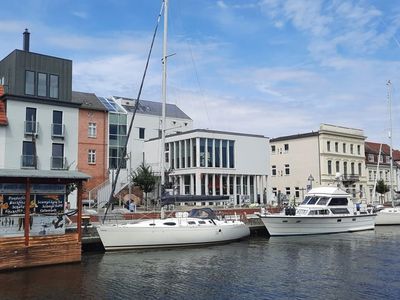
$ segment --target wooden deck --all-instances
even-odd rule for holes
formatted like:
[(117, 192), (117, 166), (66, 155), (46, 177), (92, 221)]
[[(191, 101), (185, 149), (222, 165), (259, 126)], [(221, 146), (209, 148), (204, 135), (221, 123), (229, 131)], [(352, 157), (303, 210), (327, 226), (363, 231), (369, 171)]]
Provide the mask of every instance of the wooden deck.
[(69, 233), (71, 234), (36, 237), (29, 237), (29, 246), (25, 246), (25, 237), (0, 238), (0, 270), (6, 270), (39, 266), (77, 262), (81, 262), (81, 244), (78, 233)]

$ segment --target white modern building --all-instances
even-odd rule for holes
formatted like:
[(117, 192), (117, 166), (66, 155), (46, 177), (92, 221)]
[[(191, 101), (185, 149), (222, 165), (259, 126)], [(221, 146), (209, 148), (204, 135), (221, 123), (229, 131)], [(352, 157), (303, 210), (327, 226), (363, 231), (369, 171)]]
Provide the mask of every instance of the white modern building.
[(365, 198), (366, 181), (364, 151), (364, 143), (365, 137), (362, 130), (326, 124), (321, 124), (319, 131), (275, 138), (270, 140), (271, 148), (271, 183), (272, 191), (276, 198), (276, 201), (300, 201), (306, 192), (313, 186), (317, 186), (335, 184), (338, 174), (340, 174), (340, 179), (346, 188), (357, 198)]
[[(269, 159), (269, 139), (260, 135), (245, 134), (201, 129), (197, 129), (189, 131), (168, 135), (165, 142), (165, 155), (167, 179), (172, 186), (174, 194), (181, 195), (229, 196), (233, 204), (238, 205), (245, 203), (267, 203)], [(160, 174), (161, 169), (159, 152), (161, 139), (155, 138), (144, 143), (145, 161), (156, 173)]]

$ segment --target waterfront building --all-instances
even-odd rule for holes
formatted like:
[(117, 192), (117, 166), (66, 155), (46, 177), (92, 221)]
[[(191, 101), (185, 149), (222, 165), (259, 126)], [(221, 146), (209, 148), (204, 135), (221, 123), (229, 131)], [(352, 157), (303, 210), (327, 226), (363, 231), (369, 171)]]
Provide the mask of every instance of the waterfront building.
[(25, 29), (23, 50), (16, 49), (0, 61), (0, 220), (0, 269), (8, 269), (80, 261), (81, 257), (81, 226), (69, 233), (65, 232), (65, 220), (64, 216), (69, 187), (76, 186), (74, 205), (77, 209), (76, 220), (80, 225), (82, 213), (82, 183), (90, 177), (77, 171), (78, 137), (78, 120), (80, 104), (72, 101), (72, 60), (31, 52), (29, 48), (29, 32)]
[(390, 200), (390, 192), (382, 195), (378, 194), (374, 194), (374, 187), (377, 180), (383, 180), (386, 185), (391, 186), (390, 178), (393, 178), (393, 187), (396, 192), (398, 190), (399, 178), (399, 171), (400, 167), (399, 163), (399, 159), (397, 156), (399, 151), (393, 150), (393, 155), (394, 159), (393, 164), (393, 173), (391, 177), (390, 170), (390, 146), (386, 144), (382, 144), (373, 142), (365, 142), (365, 155), (367, 178), (367, 190), (368, 194), (367, 198), (380, 203), (389, 202)]
[(81, 104), (79, 111), (78, 142), (78, 155), (77, 166), (80, 171), (92, 176), (84, 185), (83, 199), (89, 199), (89, 192), (104, 183), (108, 178), (108, 147), (108, 111), (95, 94), (91, 93), (87, 93), (72, 91), (72, 101)]
[(365, 198), (366, 181), (364, 151), (364, 142), (365, 138), (363, 130), (326, 124), (321, 124), (319, 131), (295, 135), (285, 136), (274, 138), (270, 140), (271, 153), (271, 186), (276, 202), (293, 201), (300, 201), (303, 197), (305, 192), (315, 186), (320, 186), (334, 184), (339, 173), (340, 179), (351, 194), (355, 197), (359, 199)]
[(5, 90), (1, 102), (2, 110), (6, 112), (7, 124), (0, 127), (1, 144), (0, 159), (0, 168), (11, 169), (70, 170), (77, 169), (78, 137), (77, 127), (78, 123), (79, 104), (72, 102), (72, 61), (70, 60), (31, 52), (27, 48), (23, 50), (15, 50), (6, 57), (0, 61), (0, 81)]
[[(100, 207), (108, 201), (111, 190), (112, 181), (115, 177), (115, 170), (121, 165), (120, 174), (117, 181), (114, 194), (118, 194), (120, 191), (129, 186), (130, 174), (138, 168), (144, 161), (144, 143), (150, 139), (161, 137), (162, 119), (162, 102), (157, 102), (144, 100), (140, 100), (136, 113), (131, 134), (127, 145), (126, 156), (122, 157), (124, 150), (129, 125), (133, 116), (136, 100), (131, 98), (114, 96), (110, 97), (97, 97), (108, 111), (108, 136), (107, 140), (108, 148), (108, 158), (107, 165), (108, 177), (106, 181), (90, 191), (91, 197), (96, 198)], [(192, 119), (188, 116), (177, 106), (173, 104), (166, 104), (166, 132), (171, 134), (191, 130), (193, 125)]]
[[(232, 205), (237, 205), (267, 202), (269, 159), (269, 139), (261, 135), (246, 134), (202, 129), (196, 129), (183, 132), (167, 135), (165, 142), (165, 157), (166, 185), (171, 187), (173, 195), (229, 196)], [(160, 156), (161, 158), (160, 148), (161, 139), (158, 137), (144, 142), (145, 163), (150, 165), (157, 174), (161, 173)], [(207, 205), (211, 203), (206, 202), (197, 204)]]

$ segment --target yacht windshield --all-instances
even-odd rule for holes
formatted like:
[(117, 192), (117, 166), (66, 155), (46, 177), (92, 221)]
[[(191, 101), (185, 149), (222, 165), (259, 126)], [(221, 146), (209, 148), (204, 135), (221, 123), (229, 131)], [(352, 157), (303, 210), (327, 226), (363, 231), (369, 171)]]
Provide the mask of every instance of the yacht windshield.
[(320, 205), (326, 205), (329, 200), (329, 198), (327, 197), (322, 197), (320, 198), (319, 199), (319, 200), (317, 204)]
[(310, 196), (306, 196), (302, 203), (300, 204), (304, 205), (308, 203), (307, 202), (312, 198)]
[(313, 205), (314, 204), (318, 201), (319, 197), (315, 196), (311, 197), (311, 198), (308, 202), (307, 204), (309, 205)]
[(346, 198), (332, 198), (330, 202), (329, 201), (329, 206), (347, 206), (348, 204), (348, 199)]

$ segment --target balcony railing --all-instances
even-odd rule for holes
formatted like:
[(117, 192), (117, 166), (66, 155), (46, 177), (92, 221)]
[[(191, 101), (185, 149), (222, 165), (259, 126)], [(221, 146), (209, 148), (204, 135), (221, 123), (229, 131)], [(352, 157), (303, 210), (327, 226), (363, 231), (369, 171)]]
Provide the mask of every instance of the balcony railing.
[(51, 159), (51, 169), (55, 170), (66, 169), (67, 165), (67, 162), (65, 157), (56, 156), (52, 156)]
[(25, 135), (37, 135), (38, 133), (39, 123), (35, 121), (25, 121), (24, 126), (24, 131)]
[(359, 175), (351, 174), (344, 174), (343, 177), (343, 181), (346, 182), (355, 182), (359, 181), (359, 177), (360, 177)]
[(38, 157), (33, 155), (22, 155), (21, 158), (21, 168), (35, 168), (37, 167)]
[(65, 134), (65, 125), (63, 124), (54, 124), (53, 122), (52, 127), (52, 137), (60, 138), (64, 138)]

